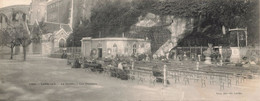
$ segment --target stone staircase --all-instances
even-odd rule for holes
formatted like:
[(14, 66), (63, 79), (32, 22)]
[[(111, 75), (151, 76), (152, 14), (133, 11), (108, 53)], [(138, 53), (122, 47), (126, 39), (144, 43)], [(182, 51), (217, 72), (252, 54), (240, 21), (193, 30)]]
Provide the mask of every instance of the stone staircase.
[(153, 55), (155, 55), (159, 57), (161, 56), (165, 56), (170, 50), (178, 45), (178, 40), (179, 40), (183, 39), (186, 35), (190, 34), (193, 29), (193, 19), (183, 18), (176, 18), (172, 16), (170, 16), (171, 21), (172, 19), (172, 24), (169, 26), (168, 27), (169, 31), (170, 29), (171, 34), (171, 38), (166, 41)]
[(193, 27), (194, 19), (192, 18), (184, 18), (172, 16), (163, 16), (157, 15), (150, 13), (149, 13), (145, 16), (141, 16), (138, 22), (138, 23), (133, 26), (132, 27), (130, 33), (128, 37), (137, 38), (141, 38), (148, 37), (151, 41), (152, 47), (151, 45), (151, 50), (153, 55), (161, 56), (165, 56), (170, 50), (178, 45), (178, 41), (182, 39), (186, 36), (190, 34), (193, 30), (194, 25)]

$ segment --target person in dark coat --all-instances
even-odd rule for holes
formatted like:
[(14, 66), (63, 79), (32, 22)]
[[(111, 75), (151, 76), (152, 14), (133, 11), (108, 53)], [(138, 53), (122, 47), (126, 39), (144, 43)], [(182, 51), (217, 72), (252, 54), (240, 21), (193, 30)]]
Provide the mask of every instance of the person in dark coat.
[(79, 64), (79, 59), (75, 59), (74, 64), (73, 62), (72, 68), (80, 68), (81, 66), (80, 62)]

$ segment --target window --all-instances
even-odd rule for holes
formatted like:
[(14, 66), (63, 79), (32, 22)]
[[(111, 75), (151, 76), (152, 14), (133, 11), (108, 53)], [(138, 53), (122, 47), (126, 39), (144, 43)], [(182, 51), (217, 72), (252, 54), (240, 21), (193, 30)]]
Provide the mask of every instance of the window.
[(114, 44), (113, 47), (113, 52), (115, 52), (116, 53), (118, 49), (116, 44)]
[(136, 49), (137, 45), (135, 43), (133, 46), (133, 54), (136, 54)]

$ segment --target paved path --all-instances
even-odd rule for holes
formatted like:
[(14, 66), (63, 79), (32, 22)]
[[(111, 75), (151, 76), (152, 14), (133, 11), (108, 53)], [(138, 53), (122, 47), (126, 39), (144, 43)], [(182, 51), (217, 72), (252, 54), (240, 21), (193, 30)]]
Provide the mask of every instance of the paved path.
[(26, 62), (18, 60), (0, 60), (0, 101), (95, 101), (99, 100), (112, 101), (121, 101), (128, 100), (132, 101), (141, 100), (174, 100), (181, 101), (192, 100), (196, 101), (205, 100), (213, 100), (217, 101), (222, 100), (242, 101), (246, 100), (250, 101), (255, 100), (255, 101), (260, 100), (260, 95), (259, 79), (247, 80), (247, 82), (240, 85), (231, 87), (224, 90), (219, 90), (219, 87), (211, 86), (202, 89), (199, 85), (193, 84), (188, 85), (178, 84), (172, 84), (167, 87), (163, 87), (162, 84), (150, 85), (149, 83), (139, 84), (135, 81), (124, 81), (114, 78), (109, 77), (102, 74), (98, 74), (91, 72), (87, 72), (82, 69), (71, 69), (70, 66), (66, 65), (66, 60), (60, 59), (56, 59), (38, 56), (29, 56)]

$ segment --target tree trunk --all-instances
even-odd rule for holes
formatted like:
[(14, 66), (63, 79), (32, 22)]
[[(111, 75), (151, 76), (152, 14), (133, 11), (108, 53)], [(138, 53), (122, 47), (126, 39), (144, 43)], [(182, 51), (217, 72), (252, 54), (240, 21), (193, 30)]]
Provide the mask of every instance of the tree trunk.
[(12, 61), (13, 57), (13, 50), (14, 46), (11, 46), (11, 56), (10, 58)]
[(23, 52), (24, 56), (23, 57), (24, 61), (26, 61), (26, 47), (23, 46)]

